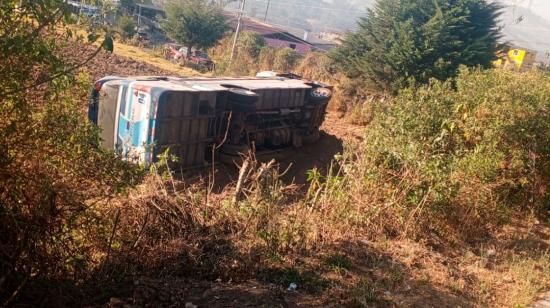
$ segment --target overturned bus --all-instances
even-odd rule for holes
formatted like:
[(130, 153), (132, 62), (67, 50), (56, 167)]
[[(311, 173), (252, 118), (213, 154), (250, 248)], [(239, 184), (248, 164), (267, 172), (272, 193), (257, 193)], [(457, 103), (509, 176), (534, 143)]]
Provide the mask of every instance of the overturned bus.
[(89, 119), (101, 128), (102, 147), (117, 150), (124, 159), (147, 166), (156, 161), (159, 155), (166, 152), (176, 157), (176, 167), (186, 168), (204, 165), (213, 159), (212, 154), (222, 156), (226, 162), (251, 148), (259, 152), (290, 147), (299, 147), (306, 143), (315, 142), (319, 137), (319, 128), (323, 121), (327, 105), (331, 97), (331, 87), (319, 83), (302, 80), (293, 75), (270, 77), (240, 78), (189, 78), (167, 77), (105, 77), (95, 83), (88, 113)]

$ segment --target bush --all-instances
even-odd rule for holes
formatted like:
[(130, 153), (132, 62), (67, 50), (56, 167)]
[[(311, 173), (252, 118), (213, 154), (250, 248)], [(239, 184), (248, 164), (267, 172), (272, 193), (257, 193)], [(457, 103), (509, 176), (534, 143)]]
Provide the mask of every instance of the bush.
[(293, 70), (296, 66), (301, 58), (300, 54), (297, 53), (294, 49), (288, 48), (281, 49), (277, 49), (274, 54), (273, 65), (273, 69), (277, 71), (287, 72)]
[(243, 32), (240, 36), (237, 43), (237, 52), (231, 66), (229, 63), (233, 40), (233, 36), (228, 36), (222, 40), (220, 44), (215, 48), (213, 48), (210, 52), (217, 65), (216, 71), (218, 74), (241, 75), (254, 75), (260, 71), (272, 70), (283, 72), (289, 72), (294, 70), (298, 64), (302, 56), (294, 50), (290, 48), (286, 48), (278, 49), (267, 46), (265, 40), (261, 36), (256, 33), (250, 32)]
[(120, 36), (123, 41), (126, 41), (134, 37), (135, 34), (137, 33), (136, 28), (136, 24), (134, 20), (131, 16), (127, 15), (124, 15), (119, 18), (118, 23), (118, 29)]
[(520, 74), (497, 70), (484, 71), (463, 69), (455, 82), (431, 81), (429, 85), (417, 88), (413, 87), (403, 90), (391, 103), (375, 106), (375, 116), (361, 144), (351, 145), (340, 159), (341, 169), (338, 177), (330, 177), (324, 181), (327, 202), (334, 204), (333, 215), (335, 220), (362, 227), (376, 225), (382, 230), (389, 230), (395, 233), (413, 233), (417, 231), (428, 231), (451, 237), (474, 239), (492, 228), (509, 220), (513, 214), (548, 209), (550, 202), (548, 189), (550, 168), (550, 77), (534, 72)]
[(332, 62), (330, 58), (324, 53), (318, 52), (308, 52), (302, 59), (298, 64), (295, 69), (296, 73), (304, 77), (312, 80), (316, 80), (329, 82), (331, 80), (335, 80), (335, 70), (332, 66)]
[(367, 93), (364, 88), (360, 79), (350, 79), (342, 73), (338, 71), (327, 53), (311, 52), (306, 54), (296, 66), (295, 73), (307, 79), (323, 82), (333, 86), (333, 95), (330, 103), (330, 107), (339, 111), (346, 112), (346, 114), (353, 124), (365, 124), (368, 122), (364, 119), (359, 119), (356, 114), (365, 114), (365, 111), (370, 109), (370, 104), (375, 99), (376, 93)]
[[(0, 157), (0, 305), (9, 305), (23, 289), (29, 290), (38, 281), (55, 281), (71, 279), (75, 282), (82, 281), (105, 255), (111, 226), (110, 216), (104, 208), (108, 201), (139, 180), (140, 171), (119, 160), (113, 152), (100, 149), (98, 129), (88, 122), (83, 112), (83, 102), (87, 101), (92, 84), (88, 76), (83, 74), (76, 76), (72, 72), (85, 62), (72, 63), (60, 57), (65, 55), (63, 47), (75, 43), (72, 39), (72, 32), (62, 26), (59, 12), (68, 6), (58, 1), (28, 1), (23, 9), (15, 9), (14, 5), (0, 5), (0, 28), (14, 30), (2, 34), (6, 38), (0, 41), (0, 64)], [(112, 40), (109, 36), (95, 54), (102, 48), (112, 49)]]
[[(0, 127), (1, 144), (0, 161), (0, 197), (0, 241), (2, 249), (11, 253), (2, 256), (2, 278), (6, 279), (3, 289), (12, 293), (20, 283), (30, 283), (39, 278), (64, 279), (68, 277), (85, 277), (94, 266), (94, 259), (108, 241), (111, 217), (102, 209), (107, 199), (117, 195), (123, 188), (136, 183), (138, 171), (115, 157), (113, 153), (98, 148), (99, 140), (97, 128), (88, 123), (82, 113), (82, 101), (92, 84), (82, 79), (78, 84), (67, 81), (57, 81), (52, 93), (47, 93), (41, 107), (31, 106), (29, 119), (21, 119), (1, 108), (0, 113), (8, 125)], [(17, 131), (10, 130), (10, 125), (16, 125)]]
[(229, 61), (231, 54), (233, 39), (233, 35), (226, 36), (217, 47), (211, 49), (210, 53), (216, 64), (216, 72), (219, 74), (242, 75), (255, 75), (260, 69), (259, 60), (258, 59), (261, 52), (266, 47), (266, 43), (263, 37), (256, 33), (247, 31), (241, 33), (237, 42), (237, 51), (235, 57), (231, 66), (229, 66)]

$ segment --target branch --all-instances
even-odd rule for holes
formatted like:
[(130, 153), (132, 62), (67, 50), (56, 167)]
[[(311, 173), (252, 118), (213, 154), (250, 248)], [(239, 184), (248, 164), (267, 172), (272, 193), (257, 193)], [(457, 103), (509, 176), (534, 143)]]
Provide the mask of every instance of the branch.
[(21, 91), (25, 91), (39, 86), (46, 83), (50, 82), (60, 77), (68, 74), (82, 67), (91, 61), (103, 48), (103, 44), (95, 50), (93, 54), (89, 56), (86, 60), (67, 69), (51, 76), (45, 80), (37, 81), (30, 85), (18, 88), (8, 92), (0, 94), (3, 98), (14, 94)]

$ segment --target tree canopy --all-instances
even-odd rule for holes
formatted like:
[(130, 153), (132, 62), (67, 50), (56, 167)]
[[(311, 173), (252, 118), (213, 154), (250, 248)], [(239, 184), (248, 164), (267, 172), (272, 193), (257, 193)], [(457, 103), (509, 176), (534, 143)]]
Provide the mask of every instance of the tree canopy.
[(221, 6), (202, 0), (184, 0), (182, 1), (170, 1), (166, 6), (166, 19), (161, 23), (162, 29), (166, 32), (167, 36), (179, 43), (189, 48), (189, 50), (194, 47), (205, 49), (213, 46), (221, 39), (228, 28), (223, 15)]
[(118, 23), (118, 30), (122, 39), (125, 40), (132, 38), (136, 33), (136, 24), (131, 16), (127, 15), (124, 15), (119, 18)]
[(351, 77), (363, 79), (369, 86), (383, 90), (395, 91), (412, 81), (426, 83), (431, 77), (443, 80), (456, 75), (460, 65), (490, 67), (498, 48), (497, 42), (500, 37), (500, 32), (497, 24), (500, 8), (496, 3), (483, 0), (378, 0), (373, 9), (368, 10), (367, 14), (358, 21), (358, 31), (350, 34), (345, 38), (343, 45), (331, 55), (341, 69)]

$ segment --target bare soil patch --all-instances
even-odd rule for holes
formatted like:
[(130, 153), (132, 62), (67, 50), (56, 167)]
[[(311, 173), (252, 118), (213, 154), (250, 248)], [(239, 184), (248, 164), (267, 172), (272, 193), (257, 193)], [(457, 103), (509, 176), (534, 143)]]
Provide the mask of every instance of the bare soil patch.
[[(160, 68), (151, 64), (139, 61), (104, 51), (102, 51), (96, 56), (90, 62), (86, 64), (85, 69), (91, 76), (94, 81), (109, 75), (131, 76), (148, 75), (158, 76), (169, 75), (174, 75), (174, 73)], [(97, 47), (81, 44), (76, 42), (65, 48), (63, 52), (73, 61), (82, 61), (95, 51)]]

